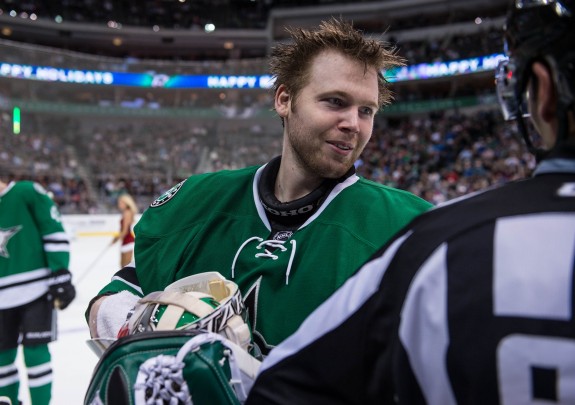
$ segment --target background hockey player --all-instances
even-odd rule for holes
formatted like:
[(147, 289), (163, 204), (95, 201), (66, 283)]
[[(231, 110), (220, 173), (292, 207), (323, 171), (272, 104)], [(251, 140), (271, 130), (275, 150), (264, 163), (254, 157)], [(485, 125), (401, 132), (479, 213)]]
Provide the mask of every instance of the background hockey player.
[(135, 266), (127, 266), (118, 272), (111, 283), (103, 288), (91, 307), (89, 324), (93, 337), (114, 337), (139, 296), (163, 289), (176, 280), (198, 273), (213, 271), (238, 284), (248, 308), (255, 341), (264, 353), (295, 331), (303, 319), (349, 277), (356, 268), (411, 219), (430, 208), (431, 204), (412, 194), (368, 181), (355, 175), (354, 163), (371, 137), (375, 112), (391, 101), (391, 93), (380, 71), (401, 65), (404, 61), (383, 42), (365, 37), (346, 22), (331, 19), (315, 30), (292, 29), (293, 42), (282, 44), (273, 50), (270, 65), (274, 77), (274, 107), (284, 126), (283, 152), (265, 166), (191, 176), (153, 202), (136, 225)]
[[(425, 404), (440, 405), (463, 404), (575, 404), (575, 302), (574, 297), (575, 219), (575, 13), (574, 0), (518, 0), (506, 24), (505, 36), (509, 60), (503, 63), (497, 76), (498, 90), (506, 118), (517, 119), (523, 136), (540, 161), (533, 177), (457, 201), (420, 216), (366, 264), (349, 281), (304, 322), (298, 331), (271, 352), (263, 364), (247, 404)], [(528, 112), (539, 135), (529, 134)]]
[(75, 289), (71, 282), (71, 275), (69, 271), (69, 241), (62, 225), (59, 211), (43, 187), (36, 183), (28, 181), (6, 182), (0, 180), (0, 396), (8, 396), (14, 404), (18, 404), (19, 378), (16, 362), (18, 345), (22, 344), (32, 405), (50, 403), (52, 380), (51, 355), (47, 344), (56, 339), (56, 319), (55, 308), (65, 309), (75, 297)]

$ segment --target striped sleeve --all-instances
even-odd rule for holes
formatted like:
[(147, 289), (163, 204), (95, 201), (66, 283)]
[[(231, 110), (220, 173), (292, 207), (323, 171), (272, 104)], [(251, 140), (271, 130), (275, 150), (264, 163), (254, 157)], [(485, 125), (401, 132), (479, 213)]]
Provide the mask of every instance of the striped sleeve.
[(32, 183), (32, 187), (27, 194), (27, 201), (29, 209), (32, 213), (42, 239), (43, 247), (46, 257), (48, 267), (55, 271), (61, 269), (68, 269), (70, 258), (70, 247), (69, 238), (63, 226), (62, 222), (61, 215), (56, 205), (46, 192), (43, 187), (36, 183)]

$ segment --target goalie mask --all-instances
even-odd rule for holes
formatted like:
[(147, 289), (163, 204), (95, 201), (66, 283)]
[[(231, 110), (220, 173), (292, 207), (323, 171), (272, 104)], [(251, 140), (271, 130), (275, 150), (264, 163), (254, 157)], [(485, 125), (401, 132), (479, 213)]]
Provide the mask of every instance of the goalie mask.
[(119, 332), (118, 338), (142, 332), (174, 330), (187, 330), (194, 329), (209, 332), (219, 333), (247, 351), (251, 350), (251, 335), (249, 327), (246, 322), (247, 316), (240, 291), (236, 284), (224, 278), (217, 272), (206, 272), (184, 278), (166, 287), (164, 291), (153, 292), (140, 299), (126, 322)]

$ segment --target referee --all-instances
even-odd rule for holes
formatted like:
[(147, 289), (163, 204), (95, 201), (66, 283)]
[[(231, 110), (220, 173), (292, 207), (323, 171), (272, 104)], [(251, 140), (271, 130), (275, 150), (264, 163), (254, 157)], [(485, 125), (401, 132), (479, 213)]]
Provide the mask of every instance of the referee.
[(498, 95), (505, 118), (515, 120), (530, 150), (538, 157), (538, 165), (533, 177), (449, 203), (417, 218), (382, 249), (305, 321), (297, 332), (273, 350), (264, 363), (246, 404), (490, 404), (575, 404), (575, 302), (574, 298), (575, 224), (575, 0), (518, 0), (508, 15), (505, 32), (507, 59), (499, 66), (496, 77)]

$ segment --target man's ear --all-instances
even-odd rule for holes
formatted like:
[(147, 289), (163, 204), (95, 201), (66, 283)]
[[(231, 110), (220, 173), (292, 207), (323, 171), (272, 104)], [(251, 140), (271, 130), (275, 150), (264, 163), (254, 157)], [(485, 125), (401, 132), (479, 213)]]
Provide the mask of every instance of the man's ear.
[(550, 70), (542, 62), (535, 62), (532, 67), (533, 73), (537, 77), (536, 84), (537, 88), (536, 91), (538, 114), (543, 120), (549, 123), (551, 121), (556, 117), (557, 105), (557, 96)]
[(277, 113), (280, 117), (285, 118), (289, 111), (291, 103), (291, 97), (285, 85), (281, 84), (278, 88), (275, 93), (274, 106)]

